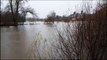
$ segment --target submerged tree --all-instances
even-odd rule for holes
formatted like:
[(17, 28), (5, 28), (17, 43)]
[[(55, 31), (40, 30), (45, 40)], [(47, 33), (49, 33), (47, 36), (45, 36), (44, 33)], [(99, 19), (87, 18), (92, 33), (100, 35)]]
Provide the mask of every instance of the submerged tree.
[(51, 12), (47, 17), (48, 18), (44, 21), (47, 22), (54, 22), (56, 17), (56, 13), (55, 12)]
[(26, 0), (9, 0), (10, 9), (11, 11), (14, 23), (14, 25), (18, 25), (17, 24), (19, 13), (19, 9), (24, 6), (21, 4), (25, 1), (28, 1)]
[(26, 20), (26, 16), (28, 12), (29, 13), (33, 15), (34, 19), (39, 17), (37, 15), (34, 10), (35, 9), (29, 8), (21, 8), (21, 10), (19, 11), (21, 11), (20, 15), (22, 16), (24, 20)]
[[(5, 25), (11, 25), (11, 24), (15, 26), (17, 26), (18, 25), (18, 22), (25, 22), (27, 13), (29, 13), (32, 14), (34, 17), (37, 17), (37, 15), (36, 15), (35, 11), (31, 8), (24, 7), (24, 3), (27, 2), (28, 0), (8, 0), (8, 2), (9, 4), (7, 4), (7, 6), (3, 9), (3, 13), (1, 15), (4, 15), (2, 16), (3, 18), (2, 18), (2, 23), (0, 23)], [(9, 18), (9, 19), (7, 19), (9, 16), (13, 18)], [(8, 23), (8, 22), (11, 22), (11, 23)], [(4, 17), (7, 17), (7, 18)], [(4, 10), (4, 9), (6, 9)], [(6, 14), (6, 13), (8, 13)], [(3, 20), (3, 19), (5, 19)], [(8, 14), (8, 15), (7, 14)], [(6, 15), (7, 15), (7, 16)], [(5, 21), (4, 21), (5, 20)]]

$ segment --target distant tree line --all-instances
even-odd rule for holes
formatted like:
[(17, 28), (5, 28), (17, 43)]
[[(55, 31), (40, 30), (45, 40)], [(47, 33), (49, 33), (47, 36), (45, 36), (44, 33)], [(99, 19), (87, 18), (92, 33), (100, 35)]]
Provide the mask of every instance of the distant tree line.
[(84, 19), (82, 20), (85, 20), (85, 18), (88, 18), (95, 15), (94, 14), (83, 12), (85, 11), (81, 11), (80, 13), (75, 12), (72, 14), (71, 14), (68, 16), (63, 15), (63, 16), (56, 15), (56, 13), (55, 12), (51, 12), (48, 16), (47, 14), (47, 18), (43, 19), (37, 18), (39, 19), (32, 18), (28, 18), (26, 19), (26, 17), (27, 13), (31, 13), (34, 17), (37, 17), (36, 14), (32, 8), (27, 8), (23, 6), (23, 3), (27, 2), (29, 0), (8, 0), (8, 2), (7, 6), (3, 9), (0, 10), (0, 17), (1, 15), (0, 25), (12, 25), (17, 26), (19, 23), (24, 24), (24, 23), (26, 20), (30, 21), (44, 21), (50, 23), (48, 22), (61, 21), (67, 22), (74, 21), (81, 21), (84, 16)]
[(56, 14), (57, 13), (53, 12), (49, 15), (48, 15), (46, 19), (45, 20), (44, 18), (45, 22), (49, 22), (60, 21), (66, 22), (75, 21), (80, 21), (83, 16), (87, 17), (92, 16), (92, 14), (86, 13), (82, 11), (80, 12), (82, 13), (73, 12), (75, 13), (68, 15), (70, 16), (64, 16), (66, 15), (60, 16), (56, 15)]

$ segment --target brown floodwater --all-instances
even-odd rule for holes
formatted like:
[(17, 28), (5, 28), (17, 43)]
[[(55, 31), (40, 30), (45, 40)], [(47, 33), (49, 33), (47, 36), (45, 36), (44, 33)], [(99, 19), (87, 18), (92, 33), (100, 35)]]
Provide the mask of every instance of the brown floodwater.
[(37, 22), (33, 24), (34, 23), (27, 23), (29, 22), (25, 23), (25, 25), (21, 25), (17, 27), (18, 28), (12, 26), (6, 27), (1, 27), (1, 59), (40, 59), (38, 58), (45, 59), (49, 59), (50, 57), (49, 53), (50, 54), (54, 54), (53, 55), (57, 57), (55, 58), (59, 58), (59, 57), (54, 51), (53, 45), (57, 45), (58, 39), (58, 35), (57, 30), (64, 32), (63, 31), (63, 27), (64, 27), (68, 24), (66, 23), (61, 22), (59, 23), (49, 24), (45, 24), (42, 22)]

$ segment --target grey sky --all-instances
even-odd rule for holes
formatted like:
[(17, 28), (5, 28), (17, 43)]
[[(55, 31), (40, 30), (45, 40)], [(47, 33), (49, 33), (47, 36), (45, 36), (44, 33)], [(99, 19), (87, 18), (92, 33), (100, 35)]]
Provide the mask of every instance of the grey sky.
[[(34, 8), (35, 12), (37, 13), (38, 17), (43, 18), (44, 18), (50, 13), (53, 11), (57, 13), (55, 14), (62, 16), (63, 15), (67, 15), (71, 14), (75, 11), (80, 12), (81, 11), (81, 7), (82, 1), (78, 0), (76, 1), (72, 1), (66, 0), (68, 1), (63, 1), (57, 0), (59, 1), (54, 1), (53, 0), (51, 1), (46, 0), (48, 1), (42, 1), (44, 0), (40, 1), (32, 0), (30, 1), (25, 4), (27, 7), (30, 7)], [(91, 3), (92, 7), (95, 7), (96, 1), (92, 1), (94, 2), (91, 1)], [(30, 17), (32, 15), (29, 14), (26, 16)], [(2, 4), (5, 6), (6, 4), (6, 2)], [(90, 2), (90, 1), (89, 0), (89, 2)]]

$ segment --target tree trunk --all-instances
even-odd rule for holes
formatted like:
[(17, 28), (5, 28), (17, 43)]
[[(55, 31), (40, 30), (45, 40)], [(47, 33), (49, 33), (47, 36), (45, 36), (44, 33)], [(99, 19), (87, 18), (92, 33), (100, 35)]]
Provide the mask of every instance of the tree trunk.
[(9, 1), (11, 9), (11, 10), (13, 21), (15, 26), (17, 26), (17, 24), (14, 13), (13, 8), (12, 0)]
[(19, 5), (20, 1), (18, 0), (16, 0), (16, 10), (15, 14), (16, 18), (16, 22), (18, 22), (19, 10)]

